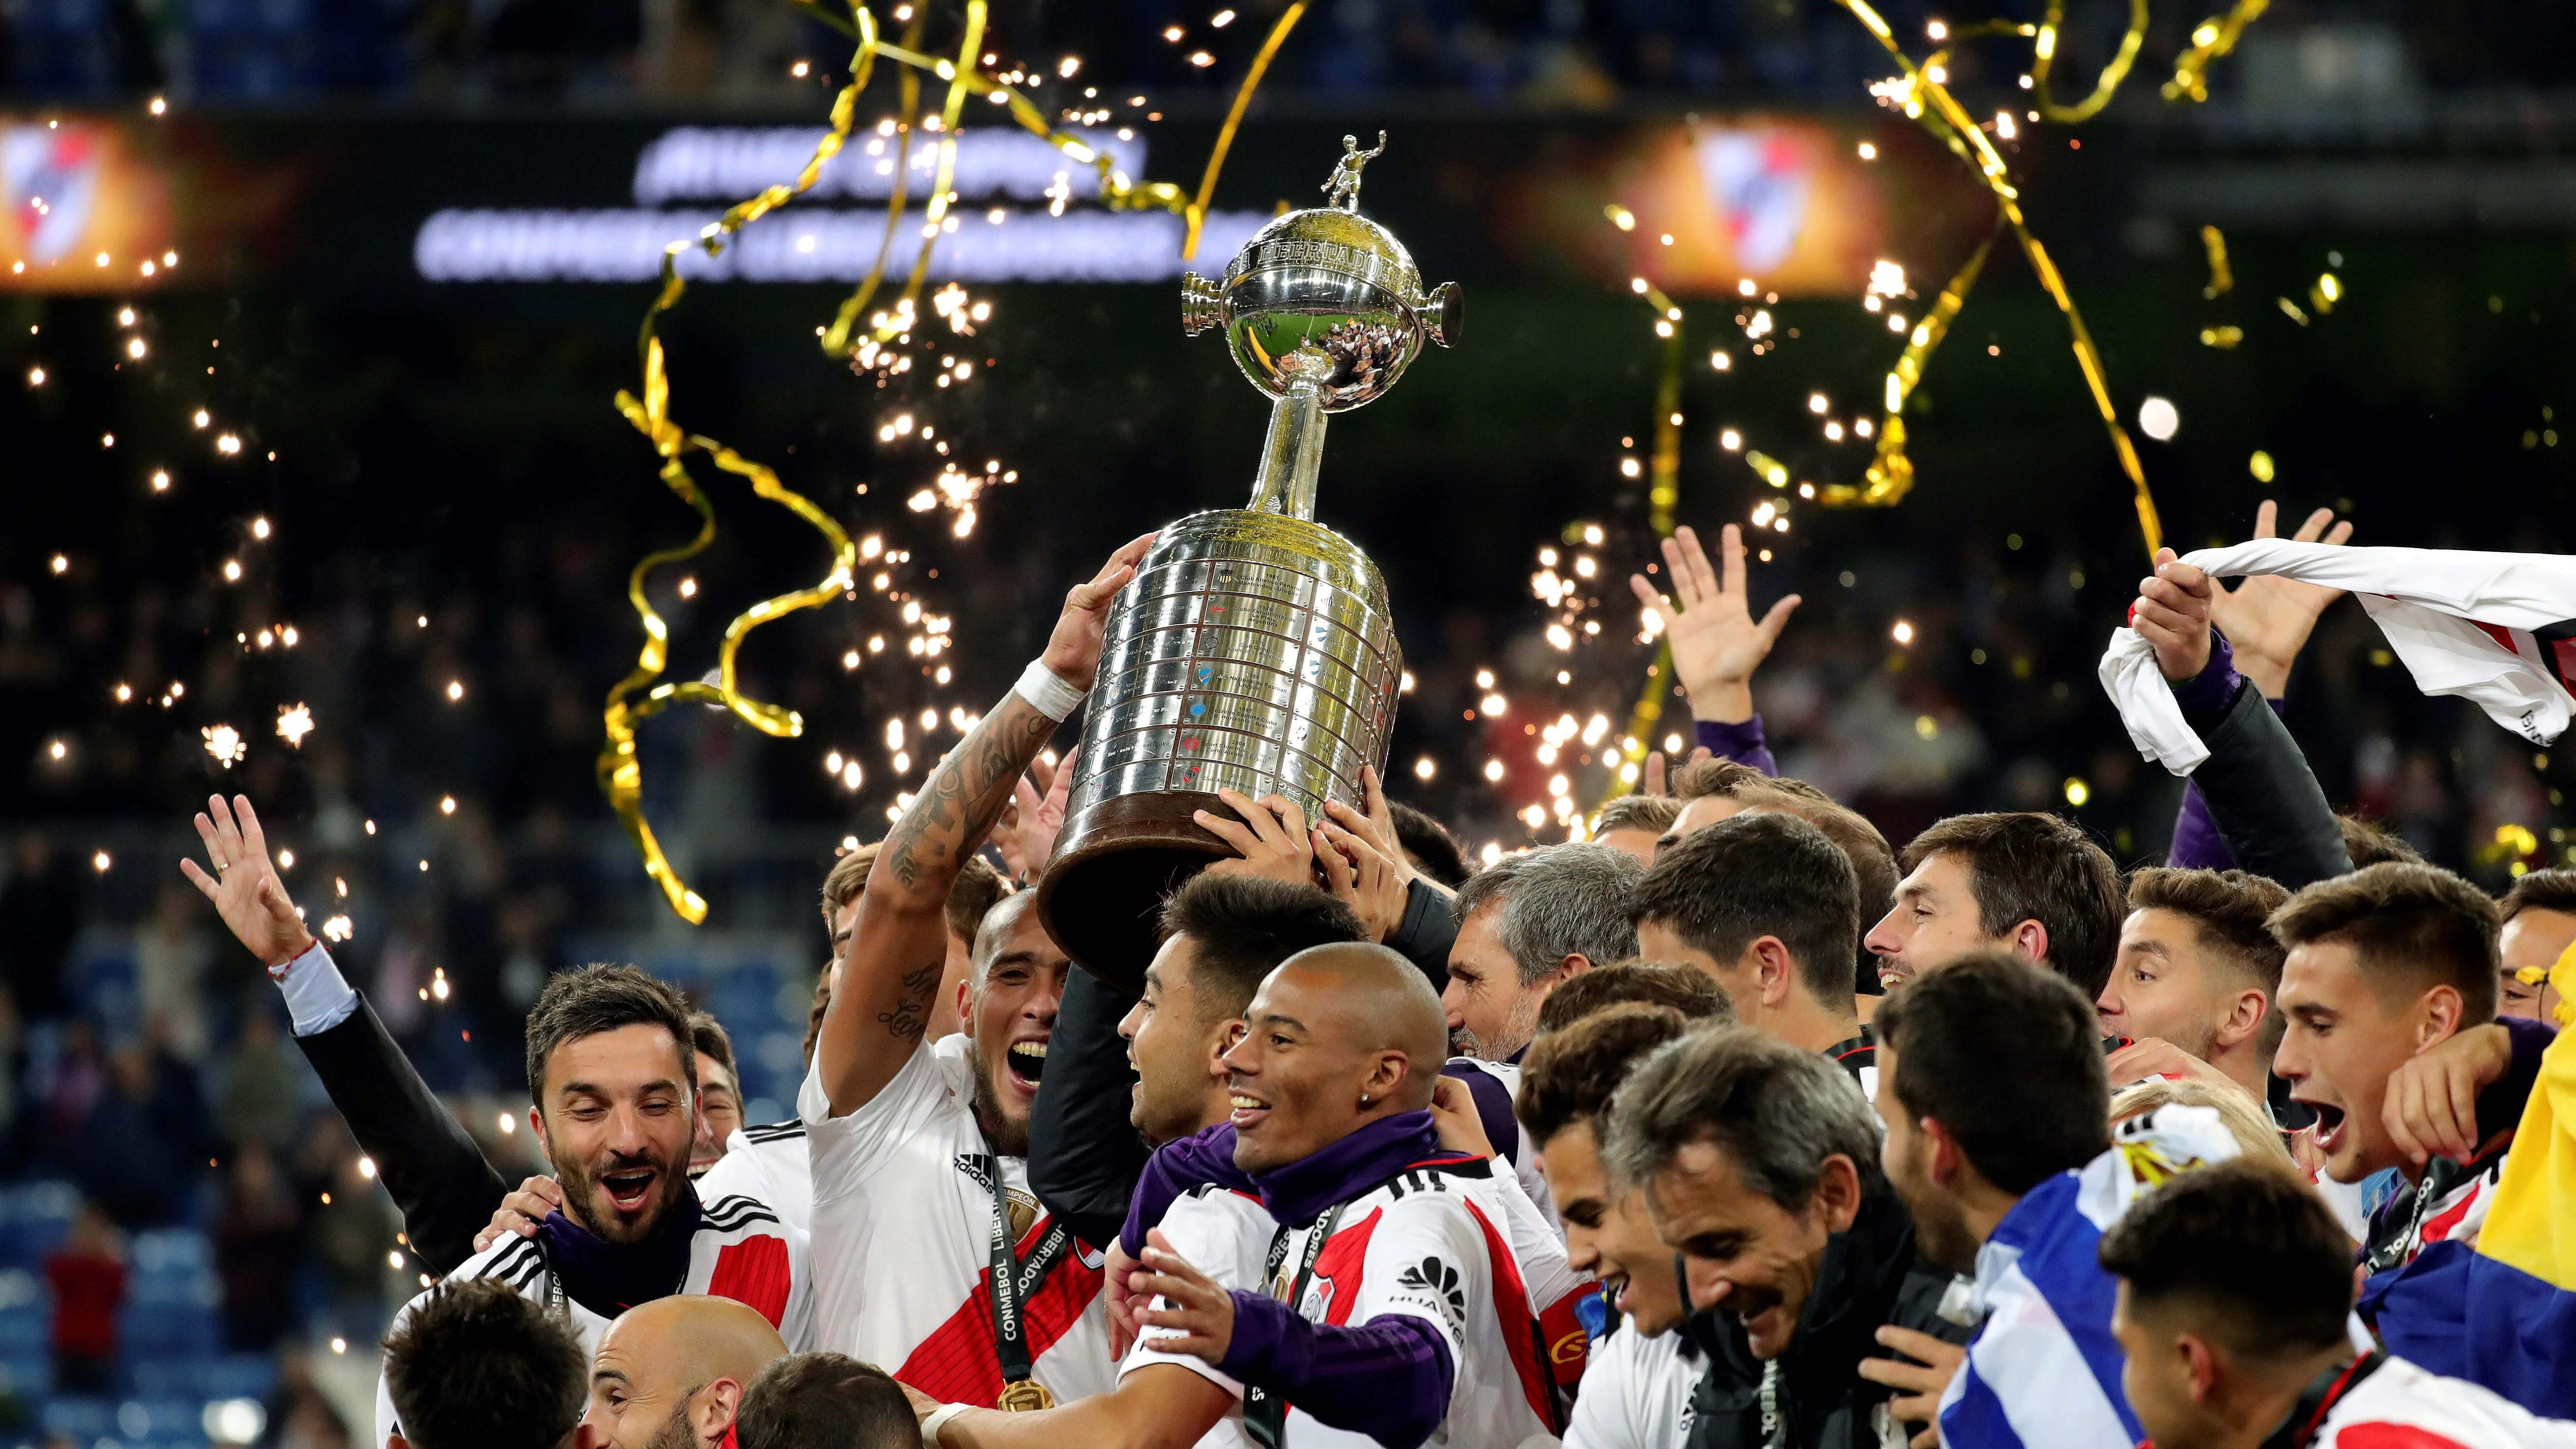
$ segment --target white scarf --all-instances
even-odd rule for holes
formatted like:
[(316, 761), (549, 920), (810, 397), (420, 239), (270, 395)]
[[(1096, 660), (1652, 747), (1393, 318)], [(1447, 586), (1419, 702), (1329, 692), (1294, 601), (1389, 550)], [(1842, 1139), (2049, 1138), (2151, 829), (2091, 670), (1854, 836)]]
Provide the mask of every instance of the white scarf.
[[(2353, 592), (2426, 695), (2460, 695), (2478, 704), (2496, 723), (2537, 744), (2550, 744), (2576, 717), (2576, 557), (2387, 547), (2349, 547), (2273, 539), (2192, 552), (2181, 559), (2217, 577), (2269, 574)], [(2178, 775), (2189, 775), (2209, 756), (2207, 747), (2185, 721), (2147, 640), (2125, 626), (2114, 631), (2097, 673), (2140, 753)]]

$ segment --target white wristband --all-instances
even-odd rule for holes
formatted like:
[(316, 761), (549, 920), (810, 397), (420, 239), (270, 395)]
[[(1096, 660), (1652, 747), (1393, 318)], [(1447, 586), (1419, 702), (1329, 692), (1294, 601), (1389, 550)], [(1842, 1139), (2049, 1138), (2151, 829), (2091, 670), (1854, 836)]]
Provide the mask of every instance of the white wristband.
[(935, 1410), (921, 1422), (920, 1429), (925, 1449), (940, 1449), (939, 1431), (950, 1420), (976, 1406), (962, 1403), (948, 1403)]
[(1080, 707), (1088, 693), (1087, 688), (1078, 688), (1066, 682), (1041, 661), (1032, 661), (1012, 689), (1021, 697), (1049, 719), (1060, 722)]

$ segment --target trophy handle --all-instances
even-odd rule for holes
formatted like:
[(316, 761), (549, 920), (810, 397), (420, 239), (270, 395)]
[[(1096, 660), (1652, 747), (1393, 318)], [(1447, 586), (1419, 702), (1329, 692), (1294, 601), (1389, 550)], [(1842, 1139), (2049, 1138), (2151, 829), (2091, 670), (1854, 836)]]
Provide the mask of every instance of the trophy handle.
[(1251, 511), (1276, 513), (1307, 521), (1312, 521), (1327, 417), (1323, 404), (1321, 386), (1331, 377), (1336, 363), (1327, 353), (1312, 347), (1300, 347), (1281, 358), (1279, 368), (1289, 378), (1287, 389), (1275, 400), (1262, 458), (1248, 507)]

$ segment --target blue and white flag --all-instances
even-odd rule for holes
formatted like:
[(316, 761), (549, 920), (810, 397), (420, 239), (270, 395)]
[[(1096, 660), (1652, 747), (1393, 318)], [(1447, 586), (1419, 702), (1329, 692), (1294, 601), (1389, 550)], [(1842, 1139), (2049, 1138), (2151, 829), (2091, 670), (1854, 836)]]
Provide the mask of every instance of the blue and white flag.
[(1938, 1417), (1946, 1449), (2132, 1449), (2144, 1436), (2121, 1391), (2122, 1354), (2110, 1330), (2117, 1282), (2097, 1261), (2099, 1239), (2142, 1193), (2182, 1171), (2238, 1156), (2238, 1148), (2214, 1109), (2175, 1103), (2119, 1126), (2113, 1147), (2081, 1169), (2063, 1173), (2034, 1187), (2006, 1214), (1978, 1255), (1973, 1297), (1985, 1319), (1943, 1396)]

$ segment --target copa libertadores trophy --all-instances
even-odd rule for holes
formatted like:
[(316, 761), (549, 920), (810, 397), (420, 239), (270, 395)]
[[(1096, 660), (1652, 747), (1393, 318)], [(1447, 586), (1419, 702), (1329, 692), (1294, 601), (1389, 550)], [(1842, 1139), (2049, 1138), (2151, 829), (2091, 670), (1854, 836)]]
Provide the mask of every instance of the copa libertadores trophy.
[(1362, 406), (1391, 388), (1428, 341), (1457, 343), (1462, 301), (1454, 282), (1425, 291), (1405, 246), (1357, 209), (1362, 167), (1385, 148), (1383, 132), (1371, 151), (1347, 136), (1322, 207), (1278, 216), (1247, 241), (1218, 281), (1184, 275), (1181, 320), (1191, 336), (1220, 327), (1243, 374), (1275, 401), (1249, 505), (1192, 514), (1165, 528), (1114, 605), (1056, 851), (1040, 885), (1036, 909), (1073, 960), (1107, 980), (1133, 989), (1156, 946), (1155, 915), (1166, 892), (1231, 847), (1192, 821), (1197, 809), (1233, 818), (1215, 790), (1285, 796), (1318, 822), (1327, 798), (1358, 804), (1363, 765), (1383, 769), (1403, 673), (1381, 573), (1355, 545), (1312, 518), (1327, 415)]

